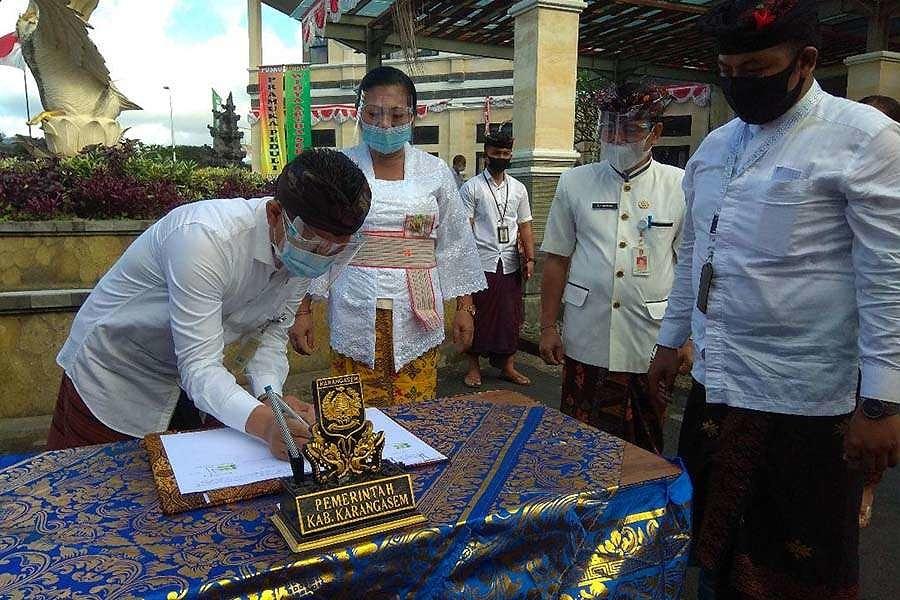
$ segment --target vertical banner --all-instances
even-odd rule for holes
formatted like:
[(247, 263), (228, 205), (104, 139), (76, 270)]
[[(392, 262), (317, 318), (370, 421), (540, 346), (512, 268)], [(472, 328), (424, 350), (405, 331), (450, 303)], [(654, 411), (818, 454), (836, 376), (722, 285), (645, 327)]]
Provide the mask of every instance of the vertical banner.
[(311, 112), (310, 71), (307, 65), (286, 65), (284, 73), (284, 120), (286, 163), (290, 161), (305, 148), (311, 147)]
[(268, 176), (278, 176), (286, 163), (284, 119), (284, 66), (260, 66), (259, 71), (260, 111), (260, 118), (262, 126), (262, 153), (260, 167), (262, 174)]

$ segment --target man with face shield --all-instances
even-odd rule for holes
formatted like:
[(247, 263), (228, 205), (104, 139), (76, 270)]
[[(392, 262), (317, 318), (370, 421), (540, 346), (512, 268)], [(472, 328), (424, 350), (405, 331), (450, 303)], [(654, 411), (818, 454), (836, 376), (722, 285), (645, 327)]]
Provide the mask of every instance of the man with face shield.
[(709, 598), (858, 598), (858, 517), (863, 476), (877, 476), (900, 457), (900, 126), (876, 110), (824, 92), (813, 76), (819, 49), (817, 3), (810, 0), (730, 0), (712, 10), (703, 24), (718, 41), (721, 88), (738, 118), (709, 134), (687, 165), (684, 186), (689, 214), (675, 279), (650, 376), (652, 394), (657, 381), (669, 387), (677, 369), (676, 349), (692, 334), (695, 346), (694, 385), (686, 407), (679, 446), (695, 486), (693, 554), (702, 567), (701, 586)]
[[(607, 91), (601, 98), (601, 141), (604, 160), (572, 169), (561, 177), (550, 212), (542, 248), (547, 255), (543, 273), (540, 351), (546, 363), (564, 365), (561, 411), (654, 452), (662, 451), (662, 412), (648, 400), (647, 368), (672, 283), (685, 206), (681, 189), (682, 170), (653, 161), (650, 150), (661, 134), (661, 118), (671, 99), (664, 89), (642, 84), (627, 84)], [(563, 335), (559, 334), (556, 324), (562, 300), (565, 304)]]
[[(99, 282), (77, 314), (57, 362), (65, 370), (48, 440), (49, 448), (54, 449), (117, 441), (170, 429), (190, 429), (202, 426), (200, 411), (226, 425), (259, 438), (280, 458), (286, 458), (286, 448), (270, 407), (262, 402), (267, 385), (280, 394), (289, 369), (286, 354), (287, 333), (298, 305), (315, 277), (324, 288), (362, 246), (357, 232), (369, 209), (370, 191), (364, 175), (345, 155), (329, 150), (312, 150), (301, 153), (279, 176), (275, 198), (206, 200), (175, 208), (139, 236)], [(252, 393), (239, 386), (223, 362), (224, 346), (233, 342), (239, 346), (235, 363), (247, 376)], [(314, 418), (311, 407), (291, 396), (284, 399), (311, 422)], [(309, 436), (305, 425), (290, 419), (290, 428), (300, 444)]]

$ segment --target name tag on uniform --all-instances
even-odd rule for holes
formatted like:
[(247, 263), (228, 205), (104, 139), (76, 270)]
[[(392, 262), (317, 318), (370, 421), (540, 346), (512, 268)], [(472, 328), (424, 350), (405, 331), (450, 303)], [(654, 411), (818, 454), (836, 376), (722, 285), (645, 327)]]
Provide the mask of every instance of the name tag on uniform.
[(592, 203), (592, 210), (617, 210), (619, 205), (616, 203), (605, 203), (596, 202)]

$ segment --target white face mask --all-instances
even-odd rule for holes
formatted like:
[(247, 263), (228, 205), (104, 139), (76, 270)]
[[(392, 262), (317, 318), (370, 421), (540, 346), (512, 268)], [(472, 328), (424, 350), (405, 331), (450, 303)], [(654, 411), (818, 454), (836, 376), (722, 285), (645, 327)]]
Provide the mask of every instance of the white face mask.
[(639, 142), (621, 144), (603, 143), (601, 150), (601, 158), (608, 161), (615, 169), (621, 173), (626, 173), (633, 168), (645, 160), (650, 153), (645, 147), (649, 136)]

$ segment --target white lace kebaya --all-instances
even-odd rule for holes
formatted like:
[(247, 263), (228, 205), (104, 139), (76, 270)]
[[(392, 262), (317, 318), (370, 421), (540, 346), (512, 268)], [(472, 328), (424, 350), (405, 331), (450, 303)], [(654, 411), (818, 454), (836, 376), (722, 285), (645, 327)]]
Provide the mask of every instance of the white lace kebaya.
[[(427, 236), (435, 240), (435, 267), (427, 270), (438, 317), (443, 321), (443, 301), (486, 289), (486, 282), (471, 228), (452, 173), (444, 161), (407, 144), (405, 148), (405, 180), (389, 181), (376, 179), (368, 146), (360, 145), (344, 151), (366, 175), (372, 191), (371, 208), (361, 230), (364, 234), (405, 238), (411, 221), (430, 222), (433, 218), (433, 228)], [(374, 367), (376, 302), (381, 299), (390, 300), (392, 305), (394, 366), (397, 371), (444, 340), (444, 327), (428, 328), (414, 311), (410, 299), (411, 279), (405, 269), (350, 265), (344, 270), (332, 286), (329, 295), (329, 320), (331, 331), (331, 347), (341, 354), (370, 367)], [(314, 285), (313, 294), (324, 295)]]

